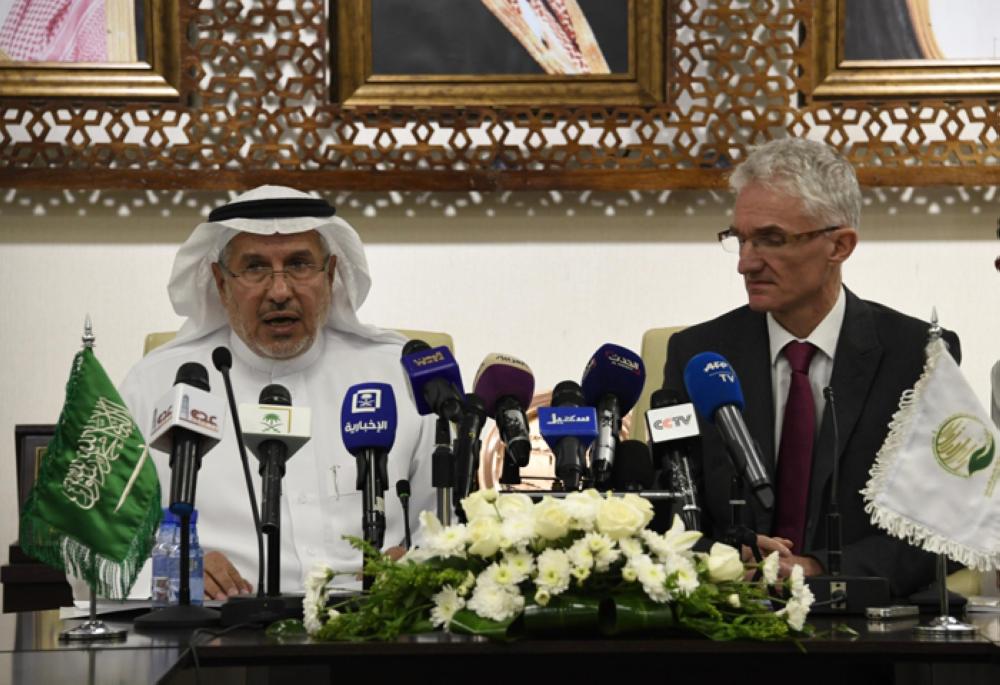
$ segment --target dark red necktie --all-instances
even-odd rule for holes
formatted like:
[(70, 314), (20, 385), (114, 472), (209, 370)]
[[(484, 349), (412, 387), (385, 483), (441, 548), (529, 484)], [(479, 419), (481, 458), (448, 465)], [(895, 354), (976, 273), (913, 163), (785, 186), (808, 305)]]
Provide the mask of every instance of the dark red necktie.
[(816, 416), (814, 401), (808, 375), (809, 365), (817, 348), (810, 343), (792, 341), (785, 346), (782, 352), (791, 366), (791, 379), (784, 413), (777, 465), (777, 496), (774, 535), (792, 540), (794, 553), (801, 554), (803, 550), (804, 530), (807, 511)]

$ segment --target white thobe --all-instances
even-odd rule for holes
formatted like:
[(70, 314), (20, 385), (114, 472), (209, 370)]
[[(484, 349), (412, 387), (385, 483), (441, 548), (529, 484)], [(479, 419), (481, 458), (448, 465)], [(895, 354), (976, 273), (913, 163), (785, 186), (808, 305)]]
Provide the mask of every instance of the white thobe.
[[(388, 457), (388, 490), (386, 494), (386, 547), (402, 544), (404, 537), (403, 509), (393, 490), (397, 480), (408, 479), (411, 485), (410, 512), (415, 532), (420, 510), (433, 510), (436, 500), (431, 478), (435, 419), (418, 415), (400, 362), (401, 344), (375, 342), (325, 327), (309, 351), (291, 360), (272, 360), (257, 356), (227, 327), (198, 340), (154, 351), (130, 370), (119, 391), (142, 430), (148, 437), (155, 403), (171, 389), (178, 368), (185, 362), (197, 362), (207, 367), (212, 394), (226, 400), (224, 380), (211, 361), (212, 350), (223, 344), (233, 352), (232, 382), (237, 404), (257, 404), (260, 391), (268, 384), (277, 383), (289, 389), (293, 405), (312, 409), (311, 440), (287, 461), (281, 500), (281, 592), (302, 592), (304, 576), (318, 561), (351, 574), (337, 579), (338, 585), (356, 586), (353, 576), (361, 569), (361, 555), (342, 538), (346, 535), (362, 537), (362, 494), (356, 487), (356, 461), (342, 442), (340, 412), (349, 386), (370, 381), (391, 384), (396, 398), (398, 422), (394, 444)], [(196, 502), (200, 543), (205, 551), (222, 551), (254, 587), (258, 580), (257, 547), (250, 505), (232, 423), (228, 410), (222, 440), (205, 454), (197, 479)], [(162, 489), (164, 505), (168, 504), (170, 477), (169, 454), (153, 451)], [(259, 462), (248, 452), (258, 506), (260, 502)], [(149, 589), (141, 579), (136, 585), (140, 595)]]

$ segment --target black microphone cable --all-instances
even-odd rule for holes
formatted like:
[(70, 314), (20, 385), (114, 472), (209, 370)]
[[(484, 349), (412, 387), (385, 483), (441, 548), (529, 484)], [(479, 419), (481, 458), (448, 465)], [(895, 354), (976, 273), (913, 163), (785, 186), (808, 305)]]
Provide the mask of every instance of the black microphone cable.
[(409, 510), (410, 488), (409, 482), (405, 478), (397, 481), (395, 488), (402, 507), (404, 519), (405, 546), (408, 551), (412, 546)]
[(264, 544), (260, 517), (241, 428), (239, 417), (229, 373), (232, 363), (232, 354), (225, 346), (219, 346), (213, 350), (212, 357), (213, 364), (223, 377), (236, 436), (238, 449), (244, 473), (247, 490), (249, 495), (258, 548), (258, 570), (257, 597), (264, 597), (264, 580), (265, 576), (264, 557)]

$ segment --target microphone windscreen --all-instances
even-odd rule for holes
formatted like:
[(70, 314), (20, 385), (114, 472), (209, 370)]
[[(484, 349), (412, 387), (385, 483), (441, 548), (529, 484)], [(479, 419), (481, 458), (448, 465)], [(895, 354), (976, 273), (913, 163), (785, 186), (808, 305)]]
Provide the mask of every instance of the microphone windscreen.
[(571, 380), (567, 380), (559, 383), (555, 386), (552, 392), (551, 406), (555, 407), (566, 406), (584, 406), (586, 403), (582, 390), (579, 384)]
[(650, 398), (650, 409), (657, 409), (676, 405), (682, 403), (682, 399), (679, 393), (672, 389), (661, 388), (653, 392)]
[(615, 460), (612, 467), (611, 481), (613, 490), (628, 490), (647, 489), (652, 487), (654, 480), (654, 470), (650, 450), (644, 442), (636, 440), (625, 440), (618, 445), (615, 455)]
[(534, 391), (534, 377), (531, 370), (526, 363), (509, 355), (492, 353), (485, 357), (477, 372), (474, 383), (474, 393), (482, 399), (489, 416), (495, 416), (497, 403), (501, 398), (509, 396), (514, 398), (524, 410), (530, 407)]
[(413, 353), (431, 349), (429, 344), (422, 340), (417, 339), (413, 339), (406, 342), (403, 347), (401, 356), (405, 357)]
[(644, 365), (639, 355), (626, 348), (610, 343), (601, 346), (590, 359), (585, 369), (581, 385), (588, 406), (597, 406), (605, 395), (611, 394), (617, 396), (620, 414), (624, 416), (636, 404), (642, 391), (645, 379)]
[(195, 362), (187, 362), (180, 366), (176, 374), (174, 385), (181, 384), (185, 384), (206, 391), (210, 391), (207, 370), (202, 364)]
[(703, 352), (691, 358), (685, 367), (684, 380), (687, 391), (698, 413), (712, 424), (716, 412), (721, 406), (734, 405), (742, 411), (744, 404), (744, 398), (738, 378), (732, 367), (724, 357), (714, 352)]
[(284, 386), (277, 384), (271, 384), (264, 387), (259, 396), (259, 404), (285, 406), (291, 406), (292, 404), (290, 393)]
[(405, 479), (402, 479), (397, 481), (395, 486), (397, 495), (399, 498), (408, 497), (410, 496), (410, 486), (409, 481)]
[(341, 416), (343, 441), (349, 452), (355, 454), (361, 450), (370, 448), (390, 450), (394, 442), (397, 423), (396, 403), (392, 386), (384, 383), (364, 383), (351, 386), (348, 390), (343, 402)]
[(230, 350), (224, 346), (219, 346), (213, 350), (212, 357), (213, 364), (218, 371), (222, 372), (231, 368), (232, 364), (232, 356)]

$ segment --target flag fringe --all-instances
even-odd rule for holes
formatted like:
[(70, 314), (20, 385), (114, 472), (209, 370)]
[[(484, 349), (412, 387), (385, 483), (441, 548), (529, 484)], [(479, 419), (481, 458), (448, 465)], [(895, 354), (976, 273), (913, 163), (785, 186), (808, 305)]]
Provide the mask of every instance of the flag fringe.
[(927, 356), (922, 374), (912, 389), (906, 390), (901, 397), (898, 411), (893, 415), (886, 440), (880, 450), (870, 471), (870, 478), (861, 493), (866, 501), (865, 510), (872, 518), (872, 522), (892, 535), (906, 540), (911, 544), (933, 553), (940, 553), (969, 568), (984, 571), (1000, 567), (1000, 553), (991, 553), (952, 541), (938, 532), (877, 504), (877, 495), (889, 486), (889, 480), (918, 410), (918, 402), (942, 354), (948, 354), (947, 344), (939, 337), (927, 345)]

